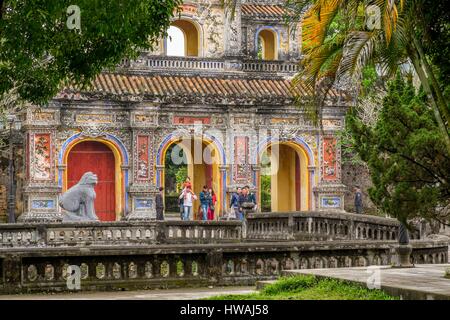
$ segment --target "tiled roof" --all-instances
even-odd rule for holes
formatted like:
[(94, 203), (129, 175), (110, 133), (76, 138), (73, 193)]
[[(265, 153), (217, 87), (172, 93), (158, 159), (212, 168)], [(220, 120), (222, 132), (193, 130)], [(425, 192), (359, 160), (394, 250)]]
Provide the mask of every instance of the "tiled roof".
[(278, 5), (263, 5), (249, 4), (245, 4), (241, 6), (242, 12), (243, 15), (248, 17), (265, 18), (283, 18), (284, 14), (285, 14), (285, 10), (282, 6)]
[[(292, 99), (293, 97), (290, 91), (290, 80), (281, 78), (275, 79), (247, 78), (242, 77), (238, 78), (213, 77), (199, 76), (176, 76), (151, 74), (145, 75), (141, 75), (110, 73), (101, 73), (94, 81), (90, 90), (79, 90), (73, 87), (68, 87), (59, 94), (56, 98), (63, 98), (76, 97), (84, 93), (106, 96), (113, 98), (119, 98), (122, 100), (128, 96), (140, 96), (145, 98), (158, 97), (180, 97), (184, 96), (209, 97), (213, 97), (237, 99), (277, 99), (281, 102)], [(331, 92), (329, 98), (338, 98), (337, 92)]]

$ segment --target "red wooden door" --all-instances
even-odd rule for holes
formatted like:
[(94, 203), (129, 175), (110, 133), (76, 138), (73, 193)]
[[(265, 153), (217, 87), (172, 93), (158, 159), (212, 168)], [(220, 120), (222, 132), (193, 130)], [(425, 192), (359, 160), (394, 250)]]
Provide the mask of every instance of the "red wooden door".
[(67, 170), (68, 188), (76, 184), (80, 179), (84, 173), (90, 171), (97, 175), (98, 183), (95, 189), (96, 192), (95, 207), (96, 214), (101, 221), (116, 221), (115, 204), (115, 160), (113, 152), (104, 143), (93, 141), (87, 141), (80, 143), (73, 147), (68, 156)]

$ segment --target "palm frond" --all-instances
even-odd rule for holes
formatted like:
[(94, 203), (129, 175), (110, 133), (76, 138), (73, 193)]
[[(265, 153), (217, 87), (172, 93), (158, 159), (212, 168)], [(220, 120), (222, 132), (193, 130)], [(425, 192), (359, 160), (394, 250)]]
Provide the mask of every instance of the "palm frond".
[(363, 69), (373, 57), (375, 53), (377, 44), (382, 40), (382, 36), (381, 32), (375, 30), (370, 32), (364, 31), (354, 31), (346, 42), (343, 57), (337, 73), (337, 78), (360, 79)]
[(345, 0), (319, 0), (314, 2), (305, 14), (302, 23), (302, 34), (304, 51), (307, 51), (323, 43), (327, 34), (327, 31), (332, 21), (338, 12), (340, 6)]
[(320, 46), (313, 48), (307, 58), (303, 62), (303, 67), (301, 72), (294, 77), (291, 84), (291, 91), (295, 98), (295, 104), (304, 110), (315, 125), (319, 124), (321, 119), (321, 112), (322, 106), (334, 82), (335, 76), (342, 58), (343, 52), (343, 45), (335, 40), (334, 42), (328, 42)]

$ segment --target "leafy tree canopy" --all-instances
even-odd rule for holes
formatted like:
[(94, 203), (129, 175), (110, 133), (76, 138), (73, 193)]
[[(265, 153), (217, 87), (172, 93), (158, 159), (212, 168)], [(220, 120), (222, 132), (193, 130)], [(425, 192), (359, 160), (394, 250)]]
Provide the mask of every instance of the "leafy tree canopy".
[(388, 92), (384, 99), (376, 124), (372, 126), (365, 124), (358, 116), (355, 108), (347, 116), (346, 126), (353, 136), (355, 149), (369, 168), (373, 184), (369, 194), (373, 202), (383, 211), (397, 218), (405, 224), (409, 218), (422, 217), (433, 220), (445, 221), (449, 218), (450, 195), (450, 158), (444, 146), (444, 140), (442, 132), (438, 129), (432, 110), (427, 104), (427, 99), (423, 91), (416, 93), (415, 89), (410, 81), (406, 82), (398, 75), (395, 80), (388, 84)]
[[(287, 0), (287, 5), (295, 14), (292, 20), (302, 19), (302, 47), (305, 57), (302, 61), (302, 67), (293, 81), (293, 91), (297, 96), (297, 103), (306, 110), (314, 122), (320, 122), (322, 110), (329, 91), (333, 88), (348, 90), (359, 88), (364, 68), (368, 65), (376, 65), (379, 72), (387, 79), (392, 79), (400, 68), (412, 64), (420, 80), (435, 118), (444, 138), (444, 145), (450, 154), (450, 135), (448, 129), (450, 118), (450, 103), (446, 101), (443, 86), (448, 83), (449, 71), (449, 47), (450, 31), (449, 14), (444, 0), (402, 0), (396, 1), (374, 0)], [(440, 74), (436, 74), (436, 68), (441, 70)]]
[[(182, 1), (178, 0), (78, 0), (76, 2), (67, 0), (0, 0), (0, 99), (5, 95), (16, 95), (19, 100), (28, 101), (37, 104), (44, 104), (55, 95), (63, 84), (72, 83), (86, 85), (105, 68), (112, 68), (121, 62), (124, 57), (135, 57), (140, 49), (150, 49), (157, 43), (157, 39), (162, 36), (170, 25), (170, 21)], [(67, 8), (75, 3), (80, 9), (80, 30), (67, 28), (67, 20), (76, 17)]]

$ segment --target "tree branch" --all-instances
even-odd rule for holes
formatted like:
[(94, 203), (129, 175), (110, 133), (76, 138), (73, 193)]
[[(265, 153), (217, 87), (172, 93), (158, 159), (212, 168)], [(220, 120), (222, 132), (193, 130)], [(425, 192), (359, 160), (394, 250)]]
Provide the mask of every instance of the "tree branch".
[(407, 156), (398, 152), (398, 151), (387, 148), (383, 146), (381, 146), (381, 149), (386, 151), (392, 154), (396, 154), (405, 159), (422, 168), (427, 172), (433, 177), (441, 183), (445, 184), (445, 181), (442, 181), (440, 177), (434, 173), (431, 169), (427, 168), (426, 166)]
[[(416, 47), (410, 46), (409, 55), (418, 76), (425, 91), (427, 95), (434, 114), (439, 127), (442, 133), (446, 146), (447, 151), (450, 155), (450, 137), (445, 124), (445, 117), (442, 113), (440, 106), (439, 107), (438, 102), (433, 93), (430, 82), (422, 67), (424, 63), (421, 59)], [(413, 36), (413, 40), (417, 41)], [(436, 89), (439, 90), (439, 88)]]

